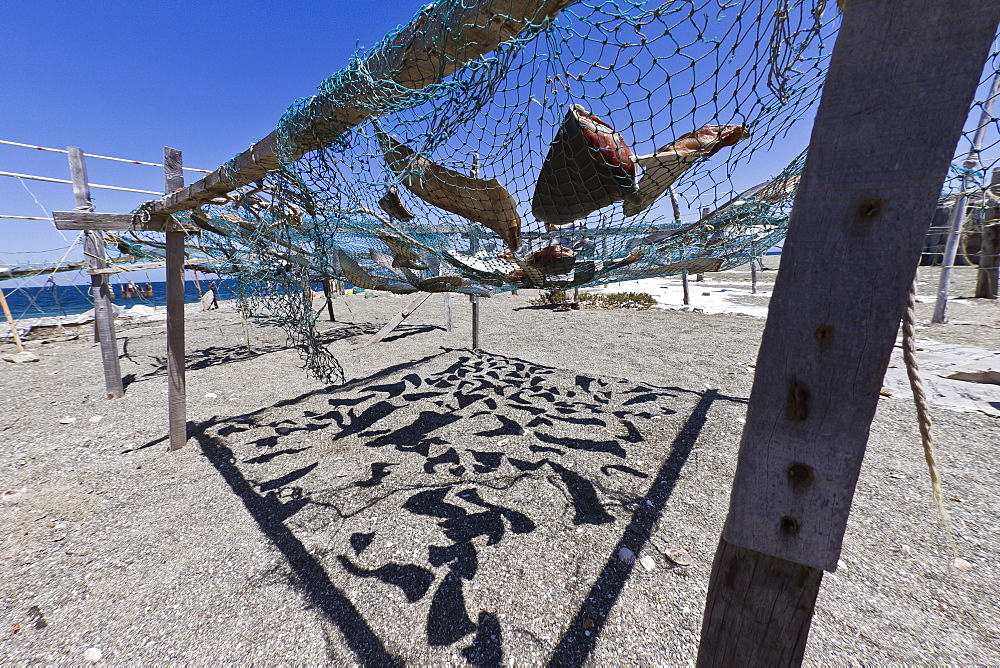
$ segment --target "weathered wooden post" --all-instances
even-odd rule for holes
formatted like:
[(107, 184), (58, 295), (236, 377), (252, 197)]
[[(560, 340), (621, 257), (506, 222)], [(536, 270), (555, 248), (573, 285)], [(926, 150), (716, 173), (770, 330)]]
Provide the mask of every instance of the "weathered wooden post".
[[(976, 298), (998, 299), (998, 282), (1000, 282), (1000, 241), (1000, 205), (986, 210), (985, 214), (979, 265), (977, 272)], [(1000, 169), (993, 169), (989, 188), (995, 192), (1000, 193)]]
[(933, 1), (852, 0), (847, 3), (813, 129), (809, 152), (796, 198), (757, 363), (728, 514), (711, 573), (698, 658), (699, 665), (783, 665), (801, 663), (823, 570), (835, 570), (871, 423), (926, 231), (1000, 19), (1000, 3), (977, 0)]
[(938, 289), (934, 312), (932, 318), (933, 323), (945, 323), (951, 270), (954, 265), (960, 238), (964, 224), (969, 192), (973, 186), (972, 170), (981, 164), (979, 157), (987, 128), (990, 124), (993, 105), (1000, 92), (1000, 71), (994, 77), (990, 93), (983, 105), (980, 121), (972, 140), (972, 146), (963, 166), (966, 171), (962, 178), (962, 189), (955, 201), (951, 214), (949, 235), (946, 240)]
[(480, 297), (472, 295), (470, 299), (472, 307), (472, 350), (480, 350)]
[(978, 298), (998, 299), (998, 282), (1000, 282), (1000, 223), (993, 224), (985, 225), (982, 234), (982, 243), (975, 295)]
[(11, 330), (13, 340), (19, 352), (24, 352), (24, 348), (22, 343), (14, 320), (11, 313), (2, 288), (0, 288), (0, 307), (3, 311), (5, 317)]
[(322, 285), (326, 302), (329, 318), (332, 323), (336, 321), (333, 307), (332, 298), (331, 282), (329, 276), (324, 276), (322, 279)]
[[(185, 357), (184, 243), (186, 234), (172, 216), (167, 220), (166, 236), (167, 345), (168, 411), (169, 450), (175, 450), (184, 446), (187, 440)], [(172, 148), (164, 147), (164, 167), (165, 189), (167, 195), (184, 186), (181, 151)]]
[[(679, 225), (682, 223), (681, 214), (678, 197), (673, 186), (668, 187), (674, 216), (674, 222)], [(690, 305), (688, 277), (688, 272), (685, 270), (681, 272), (683, 296), (683, 305)]]
[[(95, 337), (100, 343), (107, 398), (111, 399), (123, 396), (124, 392), (117, 349), (113, 306), (108, 277), (103, 274), (91, 273), (91, 292), (94, 305), (95, 327)], [(90, 212), (94, 209), (91, 199), (84, 154), (79, 147), (69, 146), (67, 152), (77, 211)], [(84, 240), (83, 249), (89, 272), (104, 269), (107, 265), (101, 230), (89, 230), (84, 232)]]

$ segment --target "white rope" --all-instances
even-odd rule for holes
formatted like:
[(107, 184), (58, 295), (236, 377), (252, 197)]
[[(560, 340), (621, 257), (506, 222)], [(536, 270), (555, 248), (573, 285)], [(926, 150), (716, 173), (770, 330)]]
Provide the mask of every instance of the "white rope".
[(49, 217), (35, 217), (29, 216), (7, 215), (0, 214), (0, 218), (5, 219), (35, 220), (52, 221), (55, 219)]
[[(15, 178), (66, 184), (74, 184), (71, 180), (60, 179), (31, 175), (2, 171), (0, 171), (0, 176), (6, 176)], [(153, 191), (89, 183), (88, 186), (94, 188), (157, 195), (162, 196), (164, 193), (160, 191)]]
[[(160, 167), (164, 167), (163, 164), (104, 156), (84, 153), (85, 157), (142, 165)], [(69, 152), (64, 149), (51, 148), (22, 143), (3, 140), (0, 140), (0, 144), (15, 146), (45, 151), (56, 152), (65, 154)], [(182, 167), (183, 170), (208, 174), (212, 171), (193, 168)]]
[(932, 488), (932, 496), (944, 526), (948, 543), (954, 558), (958, 556), (957, 546), (955, 542), (950, 516), (943, 502), (941, 483), (931, 432), (932, 422), (916, 356), (915, 336), (917, 283), (918, 277), (915, 275), (910, 291), (906, 309), (902, 323), (902, 349), (908, 377), (914, 399), (923, 449), (929, 472)]

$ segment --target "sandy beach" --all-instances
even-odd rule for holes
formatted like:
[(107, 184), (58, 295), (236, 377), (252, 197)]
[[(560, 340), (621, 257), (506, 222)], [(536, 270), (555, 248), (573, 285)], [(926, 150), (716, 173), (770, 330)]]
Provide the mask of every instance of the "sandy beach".
[[(232, 302), (210, 312), (187, 311), (188, 445), (178, 452), (166, 452), (165, 322), (157, 315), (119, 321), (118, 340), (126, 397), (108, 402), (91, 326), (35, 329), (25, 342), (40, 362), (0, 365), (0, 492), (0, 654), (8, 664), (83, 662), (100, 655), (100, 662), (481, 665), (682, 665), (694, 661), (713, 554), (721, 532), (774, 271), (760, 273), (755, 296), (745, 268), (690, 282), (692, 305), (681, 309), (678, 280), (663, 278), (641, 287), (669, 307), (640, 311), (586, 309), (558, 312), (529, 304), (533, 290), (481, 300), (482, 351), (471, 351), (471, 308), (465, 296), (453, 295), (454, 329), (444, 330), (440, 295), (431, 298), (383, 343), (365, 347), (366, 340), (405, 306), (411, 297), (349, 295), (334, 300), (337, 322), (322, 321), (323, 337), (346, 371), (346, 385), (329, 387), (307, 377), (281, 329), (261, 323), (245, 329)], [(935, 441), (958, 554), (969, 568), (956, 568), (931, 495), (912, 399), (892, 373), (903, 365), (895, 354), (874, 424), (837, 573), (825, 573), (805, 657), (806, 664), (1000, 664), (999, 417), (989, 413), (989, 404), (956, 406), (932, 396)], [(953, 299), (948, 325), (929, 325), (938, 268), (921, 268), (918, 337), (931, 349), (1000, 351), (1000, 305), (986, 300)], [(971, 296), (975, 270), (959, 268), (952, 293)]]

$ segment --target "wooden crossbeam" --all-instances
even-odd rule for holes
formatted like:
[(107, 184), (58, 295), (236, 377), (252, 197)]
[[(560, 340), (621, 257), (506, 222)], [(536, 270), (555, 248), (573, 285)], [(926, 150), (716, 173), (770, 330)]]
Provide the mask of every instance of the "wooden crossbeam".
[(379, 342), (383, 339), (397, 327), (429, 298), (431, 293), (421, 292), (415, 296), (413, 300), (396, 316), (391, 320), (368, 341), (362, 347), (369, 346)]
[(115, 230), (164, 231), (164, 226), (168, 219), (164, 216), (154, 216), (144, 221), (139, 215), (77, 211), (54, 211), (53, 216), (55, 227), (61, 230)]

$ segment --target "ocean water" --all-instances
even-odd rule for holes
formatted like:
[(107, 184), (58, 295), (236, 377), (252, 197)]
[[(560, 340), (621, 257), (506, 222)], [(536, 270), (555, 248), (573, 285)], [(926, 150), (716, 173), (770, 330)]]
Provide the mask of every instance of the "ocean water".
[[(79, 314), (90, 310), (93, 306), (90, 296), (90, 286), (57, 284), (43, 287), (12, 288), (8, 286), (3, 287), (5, 296), (13, 317), (17, 319)], [(114, 303), (127, 308), (139, 304), (150, 306), (162, 306), (166, 304), (166, 288), (164, 282), (152, 282), (153, 297), (122, 298), (122, 283), (112, 281), (115, 294)], [(185, 302), (194, 303), (199, 302), (199, 292), (193, 280), (187, 280), (185, 284)], [(215, 279), (219, 300), (230, 299), (234, 296), (225, 279), (219, 280)], [(208, 289), (209, 280), (200, 279), (200, 284), (203, 291)], [(135, 281), (140, 289), (144, 289), (147, 282)]]

